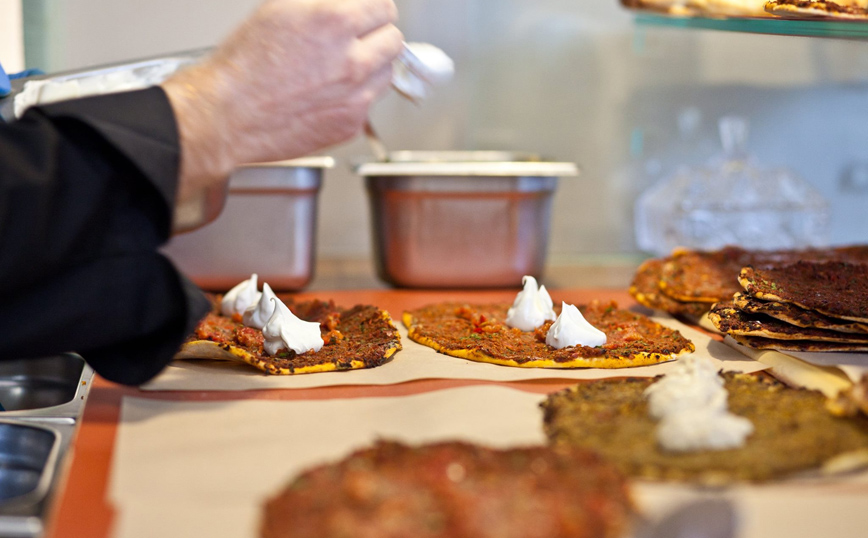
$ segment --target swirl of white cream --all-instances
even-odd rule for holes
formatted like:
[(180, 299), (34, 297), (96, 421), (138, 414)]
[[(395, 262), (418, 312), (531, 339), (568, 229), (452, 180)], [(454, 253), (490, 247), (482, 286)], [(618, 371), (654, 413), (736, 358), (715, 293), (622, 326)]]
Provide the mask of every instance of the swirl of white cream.
[(554, 311), (552, 300), (544, 286), (537, 287), (537, 282), (533, 276), (524, 276), (522, 280), (523, 288), (517, 295), (512, 306), (507, 312), (506, 324), (526, 332), (531, 331), (544, 324), (548, 320), (555, 320), (557, 316)]
[(272, 300), (279, 300), (274, 293), (268, 284), (264, 283), (261, 295), (257, 303), (252, 305), (245, 310), (242, 317), (244, 325), (261, 330), (272, 315), (275, 309), (275, 302)]
[(269, 355), (276, 355), (280, 350), (287, 349), (291, 350), (300, 355), (310, 350), (319, 351), (324, 344), (321, 334), (319, 323), (304, 321), (295, 316), (285, 304), (275, 297), (272, 301), (275, 305), (274, 312), (262, 330), (265, 341), (264, 348)]
[(257, 274), (253, 273), (249, 279), (243, 281), (235, 286), (225, 294), (221, 302), (221, 313), (225, 316), (231, 317), (235, 314), (243, 314), (246, 309), (260, 300), (261, 294), (257, 289)]
[(607, 343), (606, 334), (590, 324), (583, 316), (576, 306), (562, 302), (562, 309), (560, 314), (548, 330), (545, 343), (557, 349), (578, 345), (592, 347), (601, 346)]

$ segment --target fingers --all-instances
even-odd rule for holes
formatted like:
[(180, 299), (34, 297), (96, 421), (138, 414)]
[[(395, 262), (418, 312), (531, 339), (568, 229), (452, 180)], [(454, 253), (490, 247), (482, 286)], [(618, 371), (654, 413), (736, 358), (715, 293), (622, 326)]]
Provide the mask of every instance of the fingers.
[(343, 0), (342, 8), (348, 20), (352, 21), (352, 27), (357, 37), (362, 37), (385, 26), (393, 24), (397, 21), (398, 12), (393, 0)]
[(373, 96), (380, 96), (391, 87), (392, 71), (392, 66), (390, 62), (384, 66), (373, 74), (370, 78), (367, 86), (372, 93)]
[(357, 60), (364, 64), (372, 66), (373, 71), (385, 65), (390, 65), (403, 49), (403, 33), (392, 24), (381, 27), (367, 34), (358, 40), (355, 53)]

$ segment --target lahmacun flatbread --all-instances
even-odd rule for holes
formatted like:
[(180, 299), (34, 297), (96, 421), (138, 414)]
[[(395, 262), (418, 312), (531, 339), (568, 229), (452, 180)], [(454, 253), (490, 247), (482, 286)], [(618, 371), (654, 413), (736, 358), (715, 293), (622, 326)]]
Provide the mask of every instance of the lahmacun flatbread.
[(826, 329), (796, 326), (761, 314), (748, 314), (735, 307), (734, 302), (716, 303), (709, 313), (708, 317), (715, 327), (723, 333), (733, 335), (754, 336), (780, 340), (810, 340), (820, 342), (827, 342), (850, 343), (868, 345), (868, 334), (850, 333), (844, 333)]
[(632, 281), (628, 291), (640, 304), (652, 309), (664, 311), (677, 316), (682, 316), (694, 319), (701, 317), (708, 311), (710, 304), (701, 302), (683, 302), (672, 298), (662, 292), (660, 288), (660, 281), (662, 273), (662, 268), (667, 260), (652, 258), (643, 262), (639, 267)]
[(175, 359), (217, 359), (243, 362), (271, 375), (289, 375), (379, 367), (401, 349), (400, 337), (388, 313), (371, 305), (358, 305), (348, 309), (338, 307), (331, 301), (314, 301), (286, 302), (287, 306), (300, 319), (320, 323), (325, 343), (320, 351), (310, 351), (299, 355), (290, 350), (284, 350), (273, 356), (266, 353), (263, 348), (264, 340), (261, 330), (245, 326), (235, 319), (221, 315), (215, 304), (215, 309), (204, 318), (176, 355)]
[(847, 419), (834, 416), (825, 409), (826, 399), (820, 392), (787, 387), (766, 375), (723, 373), (730, 413), (750, 419), (755, 428), (743, 447), (724, 450), (688, 452), (670, 452), (659, 448), (655, 436), (657, 422), (650, 417), (644, 391), (655, 379), (626, 378), (589, 381), (550, 395), (543, 403), (545, 432), (551, 443), (598, 451), (628, 476), (654, 480), (688, 481), (709, 484), (723, 484), (735, 482), (762, 482), (810, 470), (842, 470), (845, 462), (854, 466), (865, 464), (868, 451), (868, 417), (860, 416)]
[(775, 267), (745, 267), (740, 271), (738, 281), (748, 294), (761, 300), (795, 304), (804, 309), (813, 310), (827, 316), (864, 323), (868, 323), (868, 265), (841, 261), (810, 262), (801, 261), (791, 264)]
[(833, 248), (766, 251), (748, 250), (732, 246), (712, 251), (699, 251), (687, 249), (676, 249), (663, 265), (659, 286), (663, 293), (680, 302), (702, 302), (713, 303), (729, 299), (742, 288), (737, 279), (741, 268), (748, 265), (760, 266), (789, 264), (798, 261), (826, 261), (837, 260), (858, 263), (868, 263), (868, 245), (853, 245)]
[(456, 303), (440, 303), (405, 312), (403, 318), (411, 339), (445, 354), (466, 359), (509, 366), (553, 368), (621, 368), (647, 365), (672, 360), (680, 355), (693, 352), (694, 345), (677, 331), (663, 326), (642, 315), (618, 308), (615, 303), (594, 302), (579, 308), (586, 320), (607, 335), (607, 344), (598, 347), (574, 346), (558, 350), (544, 343), (551, 322), (547, 322), (534, 332), (526, 332), (507, 326), (505, 322), (509, 304), (471, 305)]
[(738, 343), (751, 348), (763, 350), (791, 351), (802, 352), (864, 352), (868, 351), (868, 344), (835, 342), (811, 340), (781, 340), (757, 336), (739, 335), (729, 335)]
[(825, 329), (848, 333), (868, 333), (868, 325), (826, 316), (815, 311), (804, 309), (793, 304), (773, 301), (765, 301), (757, 299), (745, 293), (740, 292), (734, 295), (732, 302), (735, 307), (744, 312), (751, 314), (763, 314), (796, 326)]
[(735, 293), (741, 290), (737, 280), (738, 271), (744, 266), (757, 260), (756, 253), (737, 247), (727, 247), (714, 251), (697, 251), (686, 249), (676, 250), (662, 268), (659, 286), (663, 293), (676, 300), (684, 302), (696, 302), (713, 303), (730, 298)]
[(628, 8), (660, 12), (672, 15), (685, 16), (697, 16), (701, 14), (701, 10), (695, 4), (695, 0), (621, 0), (622, 5)]
[(671, 15), (688, 16), (724, 16), (747, 17), (764, 17), (768, 16), (764, 8), (765, 0), (622, 0), (622, 4), (633, 9), (640, 9), (664, 12)]
[(282, 491), (266, 502), (259, 534), (263, 538), (382, 537), (445, 538), (615, 538), (624, 535), (634, 510), (625, 478), (610, 464), (592, 452), (568, 447), (552, 448), (544, 446), (499, 450), (457, 441), (415, 446), (381, 440), (372, 447), (359, 450), (340, 461), (319, 466), (301, 473)]
[(821, 0), (771, 0), (765, 3), (765, 10), (769, 13), (783, 18), (802, 19), (831, 19), (854, 20), (868, 20), (868, 6), (843, 0), (836, 2)]

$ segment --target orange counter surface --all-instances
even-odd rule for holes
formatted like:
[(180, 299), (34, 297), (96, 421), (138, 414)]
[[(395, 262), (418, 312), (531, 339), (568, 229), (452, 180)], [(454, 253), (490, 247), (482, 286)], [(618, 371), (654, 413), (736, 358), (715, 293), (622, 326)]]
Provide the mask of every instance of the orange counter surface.
[[(94, 380), (75, 439), (67, 456), (65, 476), (57, 489), (52, 509), (48, 516), (46, 538), (109, 538), (115, 511), (107, 500), (107, 488), (123, 396), (164, 400), (196, 401), (261, 400), (314, 400), (323, 399), (403, 396), (462, 386), (494, 384), (542, 394), (553, 392), (575, 383), (568, 380), (542, 380), (511, 382), (497, 382), (470, 380), (420, 380), (395, 385), (343, 386), (303, 389), (226, 392), (155, 392), (117, 385), (96, 376)], [(322, 291), (297, 294), (300, 299), (329, 298), (342, 305), (365, 303), (376, 305), (390, 312), (395, 320), (399, 320), (402, 311), (435, 302), (455, 299), (470, 302), (511, 302), (518, 290), (466, 291), (429, 291), (385, 290), (343, 291)], [(626, 307), (636, 304), (625, 291), (605, 289), (595, 290), (567, 289), (551, 291), (554, 300), (578, 304), (594, 300), (613, 300)]]

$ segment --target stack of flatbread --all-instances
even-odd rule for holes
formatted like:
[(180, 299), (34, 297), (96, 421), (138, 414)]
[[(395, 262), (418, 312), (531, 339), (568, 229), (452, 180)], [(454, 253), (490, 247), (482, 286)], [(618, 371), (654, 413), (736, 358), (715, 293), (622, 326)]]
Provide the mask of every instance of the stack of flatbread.
[(800, 261), (828, 261), (837, 260), (855, 263), (868, 263), (868, 246), (854, 246), (820, 249), (764, 251), (749, 250), (730, 246), (716, 251), (699, 251), (687, 249), (676, 249), (669, 257), (646, 260), (638, 269), (629, 290), (635, 299), (642, 305), (696, 322), (717, 303), (731, 300), (736, 293), (745, 291), (739, 281), (741, 269), (748, 266), (760, 267), (785, 265)]
[(722, 16), (733, 17), (764, 17), (769, 16), (765, 9), (766, 0), (621, 0), (623, 5), (632, 9), (639, 9), (657, 11), (673, 15), (718, 17)]
[(868, 0), (837, 0), (833, 1), (819, 0), (771, 0), (765, 3), (765, 10), (769, 13), (783, 18), (800, 19), (830, 19), (853, 20), (868, 20)]
[(848, 20), (868, 20), (868, 0), (705, 0), (621, 0), (622, 5), (632, 9), (647, 10), (678, 16), (719, 17), (777, 17), (791, 19), (825, 19)]
[(739, 270), (738, 281), (743, 291), (736, 293), (732, 299), (715, 304), (709, 314), (709, 318), (720, 331), (730, 335), (738, 342), (754, 348), (790, 351), (868, 351), (868, 265), (847, 261), (801, 261), (779, 265), (749, 265)]

